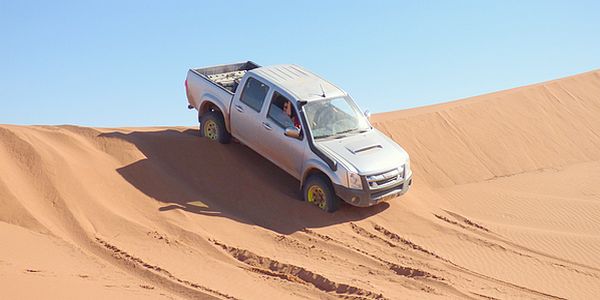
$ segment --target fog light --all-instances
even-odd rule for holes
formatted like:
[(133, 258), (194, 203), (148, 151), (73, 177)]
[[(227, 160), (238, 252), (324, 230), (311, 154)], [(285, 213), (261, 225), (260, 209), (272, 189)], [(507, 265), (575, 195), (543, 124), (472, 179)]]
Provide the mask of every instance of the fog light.
[(355, 196), (353, 198), (352, 196), (351, 202), (354, 204), (358, 204), (360, 200), (359, 197)]

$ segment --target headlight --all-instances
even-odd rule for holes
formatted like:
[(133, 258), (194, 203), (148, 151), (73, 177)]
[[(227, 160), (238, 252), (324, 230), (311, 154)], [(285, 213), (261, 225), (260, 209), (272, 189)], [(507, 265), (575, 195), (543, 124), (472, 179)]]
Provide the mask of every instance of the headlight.
[(358, 189), (362, 190), (362, 180), (360, 176), (358, 174), (348, 171), (347, 174), (348, 183), (348, 187), (352, 189)]
[(403, 176), (405, 169), (405, 165), (403, 165), (399, 167), (398, 170), (400, 176)]

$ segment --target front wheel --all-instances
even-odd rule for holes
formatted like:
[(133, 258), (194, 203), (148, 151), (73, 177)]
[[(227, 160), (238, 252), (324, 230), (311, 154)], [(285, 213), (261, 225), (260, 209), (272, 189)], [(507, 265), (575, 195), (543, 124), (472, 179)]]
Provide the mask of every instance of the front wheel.
[(323, 175), (318, 175), (316, 174), (309, 177), (304, 185), (303, 190), (303, 195), (305, 201), (314, 205), (327, 212), (331, 213), (339, 209), (340, 201), (338, 197), (336, 196), (330, 183)]
[(226, 131), (224, 120), (222, 114), (216, 111), (210, 111), (206, 113), (201, 117), (200, 131), (200, 135), (209, 139), (217, 141), (222, 144), (226, 144), (230, 142), (231, 136), (227, 130)]

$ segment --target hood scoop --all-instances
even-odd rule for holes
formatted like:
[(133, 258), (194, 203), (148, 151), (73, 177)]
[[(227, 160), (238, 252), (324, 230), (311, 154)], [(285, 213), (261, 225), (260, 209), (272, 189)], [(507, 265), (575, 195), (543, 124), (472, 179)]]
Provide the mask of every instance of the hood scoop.
[(381, 149), (384, 147), (380, 144), (376, 143), (369, 142), (371, 143), (367, 143), (360, 141), (362, 142), (351, 143), (353, 144), (346, 145), (346, 149), (350, 151), (351, 153), (355, 154), (359, 154), (359, 153), (368, 151), (370, 150)]
[(387, 138), (383, 134), (376, 130), (371, 130), (363, 134), (352, 135), (341, 139), (329, 139), (317, 140), (315, 143), (331, 154), (342, 163), (354, 168), (361, 174), (378, 174), (385, 170), (390, 170), (398, 167), (406, 163), (407, 155), (400, 146), (396, 146), (392, 140)]

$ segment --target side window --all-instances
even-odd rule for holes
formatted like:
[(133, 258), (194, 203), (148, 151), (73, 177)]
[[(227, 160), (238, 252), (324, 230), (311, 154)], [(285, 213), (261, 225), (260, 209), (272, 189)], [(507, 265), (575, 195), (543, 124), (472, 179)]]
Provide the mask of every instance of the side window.
[(274, 92), (269, 107), (268, 118), (272, 120), (276, 123), (283, 128), (292, 127), (301, 128), (299, 120), (298, 115), (291, 101), (277, 92)]
[(250, 76), (246, 82), (244, 88), (240, 97), (240, 101), (251, 107), (253, 109), (259, 113), (264, 102), (266, 96), (270, 88), (265, 84)]

